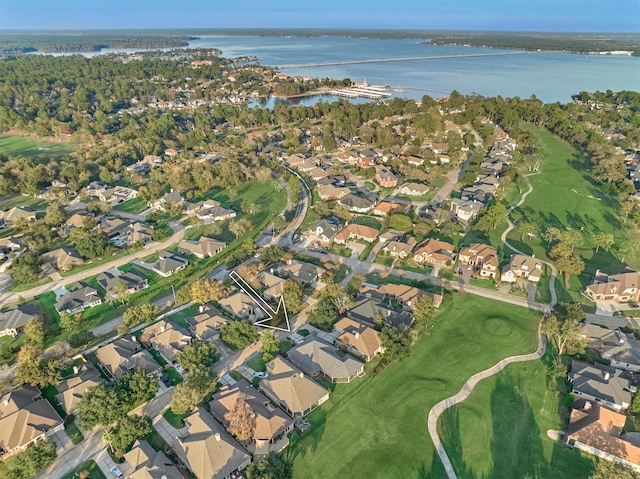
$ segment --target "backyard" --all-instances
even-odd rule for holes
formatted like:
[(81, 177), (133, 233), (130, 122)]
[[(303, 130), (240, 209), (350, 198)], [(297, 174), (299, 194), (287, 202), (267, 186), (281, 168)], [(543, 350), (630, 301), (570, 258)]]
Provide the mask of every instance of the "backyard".
[(367, 376), (348, 385), (337, 385), (329, 401), (308, 416), (312, 426), (291, 448), (296, 477), (351, 477), (353, 471), (358, 471), (358, 477), (380, 478), (397, 477), (444, 477), (445, 473), (427, 433), (426, 420), (430, 408), (440, 400), (456, 393), (471, 375), (494, 364), (506, 356), (534, 351), (537, 343), (536, 330), (540, 314), (528, 310), (466, 295), (461, 297), (457, 296), (443, 310), (430, 333), (422, 335), (413, 347), (410, 356), (389, 366), (375, 377)]
[(440, 418), (439, 429), (446, 450), (460, 479), (485, 477), (500, 478), (542, 477), (549, 479), (586, 478), (592, 472), (593, 462), (591, 458), (548, 438), (547, 429), (563, 430), (565, 425), (561, 418), (567, 414), (566, 407), (562, 403), (562, 396), (556, 396), (555, 387), (548, 378), (546, 363), (551, 360), (548, 354), (541, 360), (511, 365), (494, 377), (482, 381), (464, 402), (446, 411)]

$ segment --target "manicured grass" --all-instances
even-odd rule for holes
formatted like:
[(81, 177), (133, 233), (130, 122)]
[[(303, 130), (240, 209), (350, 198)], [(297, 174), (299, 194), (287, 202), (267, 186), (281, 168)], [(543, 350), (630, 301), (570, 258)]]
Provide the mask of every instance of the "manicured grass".
[(40, 155), (61, 155), (69, 153), (74, 150), (76, 145), (71, 142), (56, 143), (29, 139), (21, 136), (13, 135), (0, 135), (0, 153), (15, 156), (21, 156), (36, 157)]
[(502, 372), (481, 382), (464, 402), (446, 411), (439, 420), (439, 432), (459, 479), (480, 477), (503, 478), (541, 477), (552, 479), (587, 478), (593, 470), (594, 459), (588, 455), (563, 447), (560, 442), (549, 439), (546, 433), (548, 429), (563, 430), (566, 426), (567, 409), (562, 403), (562, 396), (555, 393), (555, 383), (548, 380), (545, 362), (551, 361), (548, 356), (541, 360), (510, 365)]
[(114, 210), (118, 211), (121, 211), (134, 214), (138, 214), (148, 209), (148, 203), (142, 197), (138, 197), (119, 204), (114, 207)]
[(99, 259), (94, 260), (73, 268), (68, 271), (62, 272), (60, 273), (62, 277), (64, 277), (84, 271), (98, 266), (107, 263), (109, 263), (127, 255), (131, 254), (136, 251), (141, 247), (135, 245), (130, 248), (123, 250), (119, 250), (112, 254)]
[(162, 452), (166, 452), (169, 448), (169, 446), (159, 433), (158, 433), (156, 429), (152, 427), (152, 431), (146, 436), (144, 438), (151, 446), (155, 451)]
[(47, 277), (39, 280), (35, 282), (29, 283), (22, 283), (12, 282), (8, 288), (9, 292), (20, 292), (28, 290), (48, 283), (53, 281), (51, 277)]
[(152, 355), (154, 359), (159, 365), (163, 367), (167, 365), (167, 361), (162, 357), (158, 351), (153, 348), (149, 348), (148, 350), (151, 355)]
[(382, 223), (377, 219), (373, 217), (361, 215), (354, 218), (351, 223), (353, 224), (357, 224), (371, 227), (379, 231), (382, 229)]
[(308, 478), (353, 477), (353, 471), (358, 471), (357, 477), (378, 478), (405, 477), (410, 478), (447, 477), (428, 435), (426, 423), (429, 409), (440, 400), (456, 393), (471, 375), (489, 367), (505, 357), (534, 351), (537, 344), (536, 330), (541, 314), (532, 311), (467, 295), (456, 298), (445, 307), (428, 335), (424, 333), (412, 348), (410, 356), (389, 366), (373, 378), (369, 376), (348, 385), (337, 385), (329, 401), (308, 416), (312, 426), (292, 448), (295, 476)]
[(352, 256), (352, 250), (349, 248), (345, 246), (336, 244), (331, 244), (329, 248), (330, 253), (338, 255), (349, 258)]
[[(533, 187), (533, 192), (529, 194), (521, 208), (521, 212), (527, 220), (539, 225), (544, 229), (554, 227), (564, 229), (582, 230), (583, 244), (576, 248), (576, 252), (585, 260), (586, 272), (593, 273), (598, 268), (610, 272), (620, 272), (624, 267), (615, 255), (616, 247), (612, 248), (612, 254), (601, 249), (597, 254), (591, 239), (596, 232), (614, 233), (617, 246), (621, 244), (627, 232), (618, 216), (619, 206), (618, 201), (604, 193), (599, 186), (599, 182), (588, 170), (591, 166), (579, 157), (578, 153), (567, 143), (545, 130), (541, 130), (531, 125), (524, 125), (524, 129), (539, 141), (540, 148), (546, 159), (541, 165), (540, 174), (527, 177)], [(526, 252), (533, 252), (537, 256), (547, 258), (547, 243), (539, 237), (522, 242), (518, 233), (514, 231), (509, 234), (509, 239), (517, 248), (521, 244)]]
[[(9, 196), (0, 197), (0, 210), (7, 210), (14, 207), (25, 206), (29, 206), (33, 210), (44, 210), (48, 204), (47, 201), (40, 198), (19, 194), (7, 195)], [(8, 236), (8, 230), (2, 230), (0, 233), (1, 236)]]
[(76, 420), (65, 423), (65, 431), (73, 444), (76, 445), (83, 441), (84, 437), (82, 433), (76, 424), (75, 421)]
[(546, 303), (551, 303), (551, 294), (549, 286), (550, 277), (551, 271), (548, 265), (543, 265), (543, 274), (540, 280), (537, 285), (536, 292), (536, 301)]
[(235, 370), (233, 370), (229, 372), (229, 375), (236, 381), (241, 381), (243, 378), (242, 374)]
[(258, 354), (246, 361), (246, 365), (250, 368), (257, 372), (264, 372), (266, 369), (266, 364), (263, 360), (261, 354)]
[(163, 417), (174, 427), (178, 429), (182, 428), (184, 425), (184, 419), (190, 415), (190, 413), (186, 413), (181, 415), (174, 414), (170, 408), (163, 413)]
[(47, 400), (51, 404), (61, 417), (63, 420), (67, 415), (63, 408), (59, 405), (55, 397), (59, 393), (56, 387), (52, 385), (48, 385), (42, 389), (42, 397)]
[(378, 241), (373, 241), (375, 242), (368, 243), (364, 250), (361, 253), (357, 258), (361, 261), (366, 261), (375, 245)]
[(384, 266), (390, 266), (394, 263), (394, 258), (385, 254), (381, 252), (379, 252), (374, 260), (374, 263), (380, 264)]
[(73, 471), (62, 477), (62, 479), (79, 479), (80, 473), (83, 471), (89, 471), (90, 475), (89, 474), (88, 479), (106, 479), (106, 478), (94, 460), (88, 460), (79, 466)]
[(375, 184), (369, 181), (365, 181), (364, 184), (364, 185), (367, 189), (371, 191), (375, 190)]
[(496, 285), (494, 281), (490, 279), (482, 278), (471, 278), (470, 280), (470, 284), (474, 286), (476, 286), (495, 291), (496, 289)]
[(173, 322), (188, 331), (188, 328), (185, 319), (193, 316), (198, 313), (199, 307), (198, 303), (193, 305), (178, 312), (168, 317), (167, 320)]
[(291, 341), (283, 340), (279, 342), (279, 351), (283, 353), (284, 353), (291, 349), (294, 345)]

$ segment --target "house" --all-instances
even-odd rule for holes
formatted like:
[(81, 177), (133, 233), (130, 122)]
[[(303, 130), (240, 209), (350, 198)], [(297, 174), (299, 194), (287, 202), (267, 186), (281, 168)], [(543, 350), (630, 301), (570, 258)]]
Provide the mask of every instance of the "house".
[(324, 186), (318, 186), (317, 188), (320, 199), (325, 200), (338, 200), (351, 193), (350, 189), (346, 187), (340, 187), (331, 184)]
[(153, 241), (154, 227), (144, 223), (136, 222), (130, 225), (131, 232), (129, 240), (131, 244), (147, 244)]
[(111, 300), (118, 300), (118, 295), (123, 289), (130, 294), (146, 289), (149, 286), (148, 279), (135, 269), (132, 269), (127, 272), (121, 272), (114, 268), (98, 275), (96, 279), (98, 283), (106, 292), (106, 299)]
[(190, 254), (199, 258), (202, 259), (215, 256), (221, 252), (228, 246), (225, 243), (202, 235), (198, 241), (182, 240), (178, 246), (178, 252), (182, 254)]
[(27, 303), (23, 304), (20, 304), (10, 309), (0, 312), (0, 337), (11, 335), (14, 339), (23, 332), (23, 330), (27, 323), (33, 319), (42, 318), (42, 313), (33, 303)]
[(346, 244), (348, 240), (352, 240), (353, 239), (365, 241), (371, 243), (376, 241), (379, 231), (371, 227), (352, 223), (346, 226), (336, 234), (333, 240), (338, 244)]
[(9, 252), (15, 252), (21, 250), (23, 246), (23, 242), (22, 237), (11, 236), (9, 237), (0, 238), (0, 249)]
[(253, 315), (261, 317), (264, 317), (264, 313), (258, 305), (253, 300), (250, 296), (243, 291), (241, 291), (224, 298), (219, 301), (220, 306), (229, 313), (236, 317), (243, 318), (247, 318)]
[(429, 190), (429, 186), (422, 184), (413, 182), (409, 182), (404, 184), (400, 187), (399, 194), (409, 196), (422, 196), (426, 194)]
[(519, 277), (537, 283), (540, 279), (542, 275), (542, 264), (539, 260), (532, 256), (516, 254), (517, 255), (512, 255), (509, 264), (502, 268), (501, 281), (515, 283)]
[(94, 218), (94, 214), (90, 212), (86, 211), (81, 211), (74, 214), (68, 218), (65, 224), (68, 230), (75, 227), (83, 227), (86, 220)]
[(200, 306), (198, 314), (188, 318), (185, 321), (192, 334), (197, 338), (204, 341), (213, 340), (219, 337), (219, 331), (222, 326), (228, 322), (228, 319), (223, 316), (222, 313), (212, 306)]
[(0, 456), (3, 460), (12, 455), (16, 454), (64, 429), (64, 423), (62, 419), (49, 402), (42, 398), (40, 390), (32, 386), (24, 386), (7, 392), (0, 399)]
[(316, 222), (311, 226), (307, 232), (307, 234), (313, 235), (317, 238), (321, 245), (326, 246), (330, 244), (334, 237), (337, 233), (339, 229), (339, 224), (333, 223), (326, 219), (323, 219)]
[(6, 211), (0, 212), (0, 219), (4, 224), (6, 228), (12, 227), (16, 220), (21, 220), (32, 221), (36, 219), (36, 213), (32, 211), (30, 207), (24, 206), (22, 207), (14, 207)]
[(103, 232), (109, 240), (109, 242), (119, 247), (124, 246), (130, 242), (131, 230), (131, 223), (129, 220), (125, 220), (118, 218), (105, 218), (98, 223), (97, 230)]
[(408, 257), (416, 243), (416, 238), (410, 237), (403, 241), (390, 241), (386, 243), (382, 249), (382, 251), (394, 258), (399, 258), (403, 259)]
[(148, 375), (156, 373), (162, 368), (155, 360), (149, 351), (145, 349), (136, 341), (132, 339), (120, 338), (96, 350), (96, 356), (105, 369), (112, 377), (117, 378), (136, 369), (143, 369)]
[(359, 158), (359, 155), (355, 152), (351, 150), (347, 150), (337, 154), (336, 157), (340, 162), (348, 164), (352, 164), (356, 162)]
[(391, 188), (398, 186), (398, 178), (389, 168), (385, 167), (376, 167), (375, 179), (381, 187)]
[(265, 455), (271, 452), (278, 452), (286, 447), (289, 442), (287, 435), (294, 429), (294, 421), (280, 409), (272, 404), (269, 399), (252, 386), (246, 381), (242, 380), (232, 387), (223, 387), (213, 396), (213, 400), (209, 404), (209, 408), (214, 417), (228, 429), (229, 423), (225, 417), (228, 412), (232, 410), (238, 400), (245, 401), (250, 407), (256, 422), (252, 437), (245, 446), (253, 455)]
[(491, 199), (495, 194), (497, 187), (493, 185), (489, 184), (480, 183), (476, 183), (472, 185), (461, 190), (461, 199), (469, 201), (476, 201), (486, 205)]
[(347, 317), (354, 320), (365, 324), (371, 327), (374, 327), (383, 324), (394, 326), (410, 326), (413, 321), (413, 315), (406, 311), (395, 311), (380, 301), (374, 300), (366, 297), (358, 300), (354, 307), (347, 311)]
[(56, 387), (58, 394), (55, 396), (56, 400), (68, 415), (73, 413), (77, 410), (78, 404), (88, 389), (99, 384), (102, 380), (98, 371), (92, 363), (87, 361), (79, 366), (74, 366), (74, 373), (61, 381)]
[(374, 215), (386, 217), (393, 211), (400, 210), (406, 214), (410, 210), (410, 205), (404, 203), (400, 203), (393, 201), (382, 201), (374, 208), (372, 212)]
[(241, 445), (232, 437), (225, 430), (204, 408), (198, 407), (194, 413), (184, 420), (187, 427), (187, 432), (185, 436), (176, 438), (173, 444), (173, 448), (177, 455), (191, 470), (198, 479), (227, 479), (235, 472), (244, 470), (251, 462), (251, 457)]
[(346, 182), (345, 176), (341, 175), (330, 175), (321, 178), (317, 180), (318, 187), (323, 187), (328, 185), (332, 185), (336, 187), (344, 187)]
[(339, 355), (335, 346), (311, 336), (289, 350), (287, 353), (288, 360), (306, 374), (314, 378), (321, 376), (333, 383), (349, 383), (356, 378), (364, 375), (364, 364), (343, 353)]
[(338, 199), (338, 204), (339, 204), (348, 210), (352, 212), (361, 213), (365, 213), (370, 211), (374, 208), (376, 203), (370, 199), (359, 196), (352, 193), (350, 193)]
[(87, 185), (86, 189), (86, 193), (90, 196), (96, 197), (100, 193), (106, 191), (109, 187), (108, 185), (99, 181), (92, 181)]
[(574, 403), (565, 437), (567, 445), (581, 450), (607, 460), (619, 463), (640, 473), (640, 449), (632, 439), (627, 439), (626, 435), (622, 433), (627, 417), (624, 415), (601, 406), (597, 403), (580, 398)]
[(120, 186), (115, 186), (117, 187), (108, 188), (98, 193), (97, 197), (101, 201), (109, 203), (113, 205), (125, 202), (138, 197), (138, 191), (134, 189), (128, 187)]
[(591, 299), (595, 301), (600, 300), (607, 300), (622, 303), (635, 302), (640, 301), (640, 272), (627, 272), (615, 275), (604, 275), (598, 270), (595, 276), (597, 280), (592, 284), (586, 287), (585, 294)]
[(258, 274), (258, 279), (260, 283), (264, 289), (262, 294), (264, 298), (268, 300), (271, 299), (279, 300), (283, 293), (284, 289), (285, 279), (281, 278), (270, 273), (266, 271), (263, 271)]
[(145, 439), (140, 439), (135, 441), (131, 450), (124, 455), (124, 459), (133, 471), (128, 473), (127, 477), (130, 479), (183, 479), (183, 476), (168, 457), (161, 451), (156, 452)]
[(145, 328), (140, 340), (146, 344), (148, 344), (161, 354), (161, 355), (168, 363), (172, 363), (176, 361), (177, 355), (183, 351), (185, 347), (191, 343), (192, 339), (189, 332), (169, 321), (161, 320)]
[(610, 361), (610, 365), (615, 368), (635, 372), (640, 372), (640, 343), (633, 334), (625, 334), (618, 330), (612, 330), (592, 324), (582, 324), (582, 335), (590, 340), (588, 347), (593, 350), (599, 353), (602, 358)]
[(163, 251), (159, 253), (158, 260), (152, 265), (152, 270), (164, 277), (170, 276), (176, 272), (185, 269), (188, 264), (188, 261), (180, 256), (171, 253), (167, 251)]
[(82, 265), (86, 262), (84, 260), (75, 248), (68, 248), (64, 247), (46, 253), (41, 256), (43, 263), (49, 263), (57, 270), (61, 272), (67, 271), (77, 266)]
[(376, 355), (384, 353), (384, 347), (377, 331), (363, 324), (348, 318), (344, 317), (333, 326), (335, 330), (341, 333), (336, 340), (335, 344), (368, 362)]
[(374, 288), (369, 285), (363, 286), (360, 291), (364, 296), (381, 301), (387, 299), (391, 299), (396, 301), (402, 305), (403, 309), (413, 311), (416, 302), (421, 296), (426, 295), (431, 298), (436, 308), (439, 308), (442, 302), (442, 295), (434, 293), (427, 292), (411, 286), (399, 284), (387, 283)]
[(184, 205), (185, 201), (180, 194), (172, 190), (165, 194), (160, 198), (156, 200), (151, 200), (148, 202), (148, 206), (155, 211), (166, 212), (171, 206), (175, 204), (180, 205), (181, 208)]
[(198, 218), (200, 220), (205, 224), (209, 224), (216, 221), (222, 221), (236, 217), (236, 212), (232, 210), (223, 207), (219, 202), (212, 200), (208, 200), (193, 204), (187, 206), (186, 211), (189, 216)]
[(391, 228), (387, 228), (379, 234), (378, 239), (381, 243), (385, 243), (391, 241), (397, 240), (403, 237), (405, 233)]
[(499, 261), (497, 255), (497, 250), (493, 247), (485, 244), (477, 243), (472, 243), (467, 247), (463, 248), (459, 251), (458, 258), (462, 264), (471, 266), (472, 270), (477, 273), (483, 278), (491, 278), (495, 280), (499, 264)]
[(423, 165), (424, 161), (424, 159), (416, 156), (407, 156), (403, 158), (409, 165), (416, 167)]
[(315, 286), (320, 279), (325, 270), (313, 264), (295, 260), (289, 260), (286, 265), (284, 265), (279, 268), (279, 272), (288, 278), (295, 280), (304, 286), (307, 285)]
[(618, 411), (628, 408), (631, 403), (632, 398), (632, 394), (636, 392), (635, 386), (632, 386), (627, 373), (599, 363), (590, 364), (585, 362), (573, 360), (571, 365), (571, 369), (568, 376), (572, 386), (572, 391), (575, 396), (580, 398), (597, 402), (611, 409)]
[(414, 260), (419, 263), (435, 266), (436, 265), (447, 267), (452, 266), (454, 261), (454, 248), (452, 244), (432, 238), (429, 238), (420, 244), (416, 250), (414, 256)]
[(277, 404), (291, 417), (296, 418), (304, 416), (329, 399), (329, 392), (290, 363), (278, 356), (266, 365), (266, 371), (269, 376), (260, 382), (260, 391)]
[(66, 312), (72, 314), (84, 311), (87, 307), (93, 307), (101, 304), (102, 300), (98, 294), (98, 291), (94, 288), (83, 282), (78, 282), (66, 293), (60, 297), (58, 299), (55, 305), (55, 308), (58, 313)]

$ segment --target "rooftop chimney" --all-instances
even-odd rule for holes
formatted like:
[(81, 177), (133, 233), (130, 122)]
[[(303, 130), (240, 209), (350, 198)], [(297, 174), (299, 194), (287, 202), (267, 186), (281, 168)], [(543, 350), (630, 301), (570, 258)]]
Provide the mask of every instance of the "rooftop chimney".
[(358, 339), (360, 334), (358, 334), (360, 333), (356, 331), (354, 334), (355, 338)]
[(605, 372), (604, 376), (604, 380), (607, 381), (610, 379), (610, 374), (609, 372)]
[(78, 366), (75, 366), (74, 364), (73, 368), (73, 372), (74, 374), (78, 374)]
[(9, 402), (9, 401), (8, 397), (6, 397), (3, 402), (4, 404), (4, 406), (8, 406)]
[(587, 411), (591, 409), (592, 407), (592, 403), (588, 401), (586, 401), (584, 406), (584, 410)]
[(216, 440), (216, 441), (220, 441), (221, 439), (221, 437), (219, 433), (217, 431), (214, 436)]
[(199, 312), (202, 313), (204, 312), (204, 305), (200, 305), (199, 308)]

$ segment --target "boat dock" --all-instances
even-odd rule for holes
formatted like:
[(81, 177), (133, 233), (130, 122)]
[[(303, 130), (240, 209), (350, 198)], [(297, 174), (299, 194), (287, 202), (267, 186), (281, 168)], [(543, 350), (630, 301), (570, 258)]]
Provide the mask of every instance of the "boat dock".
[(375, 85), (370, 85), (365, 82), (356, 82), (347, 88), (337, 89), (330, 91), (330, 94), (345, 98), (364, 98), (377, 100), (390, 97), (392, 95), (388, 92), (389, 88), (387, 86)]

